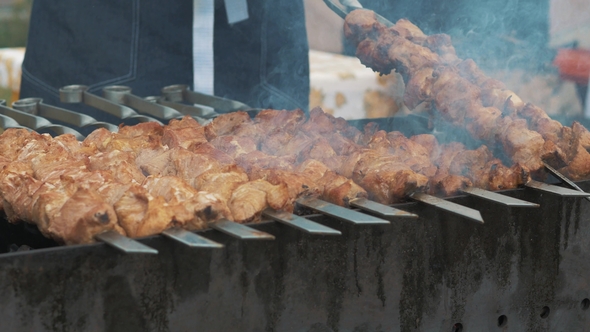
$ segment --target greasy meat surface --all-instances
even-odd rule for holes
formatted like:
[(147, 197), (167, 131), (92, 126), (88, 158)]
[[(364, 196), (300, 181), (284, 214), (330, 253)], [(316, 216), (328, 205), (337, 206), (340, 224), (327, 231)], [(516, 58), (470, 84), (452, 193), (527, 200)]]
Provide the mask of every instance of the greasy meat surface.
[(309, 136), (302, 132), (292, 135), (285, 132), (279, 132), (271, 136), (261, 144), (260, 151), (277, 156), (295, 155), (297, 156), (305, 150), (310, 148), (313, 142)]
[(438, 142), (435, 136), (431, 134), (421, 134), (410, 137), (410, 140), (420, 145), (425, 149), (428, 154), (428, 156), (432, 159), (438, 155), (438, 151), (439, 147)]
[(253, 180), (262, 179), (267, 181), (272, 184), (277, 185), (282, 183), (286, 184), (289, 195), (290, 203), (292, 205), (294, 200), (300, 197), (320, 197), (324, 191), (324, 186), (305, 174), (296, 172), (273, 169), (266, 169), (260, 168), (252, 171), (250, 178)]
[(441, 172), (436, 175), (431, 179), (430, 188), (430, 192), (434, 194), (438, 194), (448, 196), (455, 194), (460, 193), (461, 190), (472, 186), (473, 184), (468, 178), (463, 176)]
[(205, 129), (195, 120), (188, 116), (186, 116), (181, 120), (172, 119), (167, 127), (165, 127), (162, 133), (162, 144), (166, 145), (170, 148), (180, 147), (191, 150), (190, 149), (208, 141), (205, 135)]
[(297, 159), (295, 155), (286, 155), (276, 156), (270, 155), (258, 150), (252, 152), (238, 156), (236, 159), (236, 163), (240, 166), (245, 169), (247, 173), (250, 173), (252, 169), (256, 167), (273, 169), (288, 170), (293, 170), (296, 160)]
[(218, 136), (210, 141), (213, 146), (233, 158), (237, 158), (240, 154), (246, 154), (257, 150), (257, 146), (256, 142), (252, 139), (248, 137), (237, 136), (231, 135), (225, 135), (223, 136)]
[(161, 136), (163, 131), (164, 127), (159, 124), (155, 122), (145, 122), (132, 126), (120, 126), (118, 133), (119, 135), (127, 137), (137, 137), (151, 135), (157, 136)]
[(64, 238), (66, 244), (85, 243), (93, 241), (94, 235), (118, 227), (116, 214), (112, 206), (103, 201), (99, 195), (91, 190), (79, 188), (63, 205), (55, 215), (48, 217), (51, 221), (47, 229), (47, 233), (54, 239), (60, 243)]
[(344, 33), (347, 39), (351, 40), (355, 45), (367, 38), (377, 38), (380, 29), (385, 29), (385, 27), (378, 23), (374, 11), (357, 10), (350, 13), (347, 17), (344, 23)]
[(435, 72), (436, 81), (434, 83), (432, 89), (435, 94), (434, 100), (437, 109), (445, 119), (460, 126), (464, 126), (464, 121), (472, 109), (477, 109), (482, 107), (481, 102), (479, 102), (480, 92), (479, 88), (457, 74), (451, 69), (446, 68), (442, 70)]
[(226, 135), (232, 132), (233, 129), (242, 124), (251, 122), (250, 116), (245, 112), (231, 112), (233, 113), (222, 114), (215, 118), (215, 120), (206, 125), (204, 131), (205, 129), (206, 138), (210, 141), (218, 136)]
[(384, 131), (380, 131), (375, 133), (369, 142), (368, 146), (378, 151), (382, 151), (389, 154), (399, 156), (401, 162), (410, 167), (413, 171), (428, 177), (433, 176), (436, 172), (436, 167), (432, 164), (428, 150), (419, 144), (412, 141), (399, 132), (393, 132), (387, 133)]
[(204, 143), (192, 148), (189, 151), (199, 154), (209, 155), (210, 156), (219, 162), (224, 165), (228, 165), (235, 164), (235, 160), (224, 152), (218, 149), (209, 143)]
[(123, 183), (129, 183), (133, 181), (137, 183), (142, 183), (145, 177), (140, 168), (136, 165), (135, 161), (136, 157), (135, 153), (125, 152), (118, 150), (114, 150), (109, 152), (100, 152), (94, 155), (88, 156), (88, 170), (112, 170), (117, 180)]
[(420, 104), (424, 102), (431, 102), (432, 91), (432, 87), (435, 80), (433, 76), (434, 68), (422, 68), (411, 76), (406, 84), (406, 87), (404, 95), (404, 103), (409, 109), (413, 110)]
[(496, 190), (514, 188), (527, 182), (530, 178), (527, 169), (517, 164), (514, 165), (510, 168), (502, 164), (500, 160), (495, 158), (486, 146), (482, 146), (475, 150), (467, 150), (464, 145), (455, 142), (450, 144), (440, 145), (431, 139), (425, 140), (427, 137), (420, 135), (421, 137), (415, 141), (426, 141), (426, 144), (434, 147), (433, 155), (436, 156), (433, 162), (438, 168), (435, 176), (431, 178), (429, 186), (430, 192), (435, 194), (450, 195), (459, 193), (460, 190), (469, 186), (475, 186), (483, 189)]
[(28, 140), (39, 135), (34, 132), (30, 132), (24, 129), (8, 129), (10, 130), (5, 130), (2, 134), (3, 139), (0, 142), (0, 150), (2, 155), (10, 159), (12, 159), (16, 154), (24, 145)]
[(427, 185), (428, 178), (411, 170), (408, 166), (398, 161), (390, 160), (386, 156), (381, 158), (370, 160), (361, 159), (357, 164), (353, 173), (353, 180), (358, 183), (370, 193), (369, 197), (374, 199), (382, 203), (387, 204), (399, 201), (415, 190), (419, 190)]
[(267, 109), (262, 111), (256, 115), (255, 120), (260, 126), (264, 130), (265, 134), (270, 135), (279, 132), (284, 132), (292, 135), (298, 132), (301, 125), (307, 120), (304, 112), (300, 109), (292, 111)]
[(197, 176), (193, 181), (193, 187), (201, 191), (213, 192), (220, 196), (224, 201), (228, 201), (231, 197), (233, 191), (240, 185), (249, 181), (249, 177), (242, 168), (236, 165), (229, 165), (216, 169), (212, 169), (204, 172)]
[(191, 229), (201, 229), (206, 227), (209, 220), (213, 220), (230, 217), (229, 209), (220, 196), (204, 191), (198, 191), (179, 178), (174, 176), (160, 177), (149, 176), (143, 184), (151, 196), (163, 198), (168, 206), (168, 208), (173, 214), (165, 219), (159, 219), (157, 224), (153, 220), (149, 234), (159, 233), (169, 227), (171, 223)]
[(259, 215), (267, 205), (274, 209), (279, 210), (286, 208), (289, 201), (289, 196), (286, 184), (274, 185), (264, 180), (259, 179), (239, 185), (233, 192), (228, 204), (234, 220), (242, 223), (250, 221)]
[(367, 192), (360, 186), (350, 179), (347, 178), (332, 171), (324, 164), (319, 161), (311, 159), (309, 159), (299, 165), (297, 171), (315, 182), (318, 187), (323, 188), (322, 198), (335, 204), (346, 206), (353, 199), (363, 197), (367, 197)]

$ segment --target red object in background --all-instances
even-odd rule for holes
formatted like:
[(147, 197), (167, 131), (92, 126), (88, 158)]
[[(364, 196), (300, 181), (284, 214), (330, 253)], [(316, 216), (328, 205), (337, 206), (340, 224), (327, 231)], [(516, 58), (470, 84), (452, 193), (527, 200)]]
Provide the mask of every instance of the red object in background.
[(590, 77), (590, 50), (574, 49), (559, 49), (553, 63), (558, 68), (561, 78), (565, 80), (570, 80), (582, 85), (587, 85)]

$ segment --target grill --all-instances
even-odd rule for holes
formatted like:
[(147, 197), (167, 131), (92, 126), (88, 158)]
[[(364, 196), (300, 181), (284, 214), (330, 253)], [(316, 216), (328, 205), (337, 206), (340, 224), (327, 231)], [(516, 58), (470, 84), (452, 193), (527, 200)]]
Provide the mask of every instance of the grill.
[[(442, 199), (415, 192), (407, 203), (387, 207), (368, 200), (352, 201), (350, 210), (315, 199), (298, 200), (298, 215), (266, 210), (261, 223), (241, 225), (228, 221), (217, 222), (211, 229), (195, 233), (172, 228), (160, 236), (132, 240), (109, 232), (101, 235), (97, 244), (59, 247), (26, 224), (1, 223), (0, 240), (7, 253), (2, 254), (0, 313), (5, 330), (177, 330), (326, 331), (395, 331), (432, 330), (470, 331), (495, 330), (531, 331), (581, 330), (588, 325), (590, 250), (588, 246), (590, 207), (584, 200), (590, 181), (578, 182), (579, 191), (559, 186), (557, 177), (545, 183), (531, 182), (524, 188), (495, 193), (473, 188), (466, 189), (464, 196)], [(135, 97), (127, 87), (107, 87), (103, 98), (89, 93), (82, 85), (62, 88), (62, 101), (81, 102), (103, 110), (129, 124), (145, 121), (163, 121), (189, 114), (204, 124), (219, 113), (243, 110), (254, 113), (258, 111), (238, 102), (195, 93), (182, 86), (165, 87), (162, 97)], [(4, 127), (25, 127), (54, 134), (71, 133), (82, 139), (86, 131), (101, 127), (117, 130), (116, 126), (31, 99), (17, 101), (12, 108), (0, 106)], [(371, 120), (388, 130), (399, 130), (408, 135), (428, 132), (426, 121), (411, 115), (404, 118)], [(357, 120), (351, 123), (360, 127), (370, 120)], [(192, 103), (210, 105), (199, 108)]]

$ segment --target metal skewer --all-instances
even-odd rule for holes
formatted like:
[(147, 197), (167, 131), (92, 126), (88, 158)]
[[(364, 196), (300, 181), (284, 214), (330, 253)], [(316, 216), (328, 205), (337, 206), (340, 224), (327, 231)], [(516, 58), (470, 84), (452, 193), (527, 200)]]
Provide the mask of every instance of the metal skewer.
[(237, 101), (201, 93), (190, 90), (187, 85), (177, 84), (164, 87), (162, 90), (162, 94), (167, 101), (176, 102), (184, 102), (212, 107), (217, 113), (227, 113), (239, 111), (252, 112), (256, 113), (260, 111), (260, 109), (253, 108), (241, 102)]
[(479, 211), (442, 199), (437, 197), (422, 193), (414, 193), (410, 195), (410, 198), (423, 203), (446, 211), (466, 218), (477, 222), (483, 224), (484, 221)]
[(184, 115), (176, 110), (159, 104), (148, 101), (141, 97), (131, 94), (132, 90), (129, 86), (108, 86), (103, 88), (104, 98), (110, 101), (127, 106), (154, 117), (165, 120), (169, 120), (175, 118), (182, 118)]
[(200, 106), (185, 104), (178, 102), (169, 101), (165, 97), (161, 96), (149, 96), (144, 99), (175, 109), (183, 114), (192, 115), (190, 116), (206, 119), (211, 119), (217, 117), (219, 114), (214, 111), (213, 108), (206, 106)]
[(134, 119), (140, 122), (149, 122), (151, 121), (161, 123), (161, 122), (154, 118), (139, 114), (129, 107), (122, 105), (88, 92), (88, 87), (84, 85), (69, 85), (60, 88), (60, 101), (64, 103), (83, 103), (94, 108), (101, 110), (118, 118), (123, 120)]
[(67, 123), (69, 125), (80, 128), (105, 128), (113, 132), (118, 132), (118, 126), (104, 122), (100, 122), (90, 116), (83, 114), (74, 112), (61, 108), (43, 103), (42, 98), (26, 98), (18, 100), (13, 103), (13, 108), (23, 112), (28, 113), (42, 117), (60, 121)]
[[(362, 5), (356, 0), (344, 0), (340, 1), (336, 0), (324, 0), (325, 4), (334, 12), (342, 18), (345, 19), (348, 14), (352, 11), (356, 9), (363, 9)], [(380, 15), (375, 12), (376, 20), (388, 27), (392, 27), (394, 24)]]
[(341, 0), (340, 2), (345, 6), (356, 9), (359, 9), (363, 8), (361, 4), (356, 0)]
[[(578, 191), (583, 192), (585, 191), (575, 184), (575, 183), (548, 164), (546, 162), (542, 162), (547, 170), (552, 174), (572, 188)], [(584, 198), (590, 201), (590, 197), (589, 197)]]
[(352, 210), (330, 203), (314, 198), (299, 198), (296, 202), (301, 205), (312, 209), (333, 217), (338, 219), (358, 225), (367, 225), (390, 224), (390, 222), (370, 215), (365, 214)]
[(22, 127), (42, 133), (44, 132), (48, 132), (54, 135), (68, 134), (72, 134), (79, 140), (83, 140), (84, 136), (74, 129), (64, 126), (51, 123), (50, 121), (44, 118), (10, 108), (2, 104), (0, 107), (0, 112), (3, 116), (8, 117), (17, 122)]
[[(18, 128), (32, 130), (29, 128), (27, 128), (21, 125), (14, 119), (10, 117), (0, 114), (0, 128), (4, 129), (13, 128)], [(0, 99), (0, 106), (5, 106), (6, 104), (6, 100), (2, 99)]]
[(511, 197), (503, 195), (490, 191), (472, 187), (461, 190), (465, 193), (479, 198), (480, 198), (501, 204), (512, 207), (525, 207), (534, 208), (539, 207), (539, 204), (534, 203)]
[(4, 115), (0, 114), (0, 126), (2, 129), (15, 128), (20, 128), (32, 130), (29, 128), (25, 128), (27, 127), (22, 126), (16, 121), (14, 119)]
[(365, 198), (360, 198), (350, 201), (350, 205), (354, 207), (376, 214), (384, 218), (390, 218), (394, 217), (403, 218), (418, 218), (418, 215), (405, 211), (372, 201)]
[(95, 237), (96, 239), (109, 245), (125, 253), (132, 254), (158, 254), (157, 250), (142, 244), (136, 241), (126, 237), (122, 235), (115, 231), (111, 230), (97, 235)]
[[(20, 125), (16, 120), (10, 117), (0, 113), (0, 126), (2, 129), (15, 128), (31, 129)], [(0, 99), (0, 106), (5, 106), (6, 104), (6, 100), (2, 99)]]
[[(166, 101), (162, 97), (158, 96), (148, 96), (144, 98), (147, 101), (171, 108), (185, 115), (188, 115), (194, 118), (199, 124), (204, 125), (211, 121), (211, 119), (219, 114), (215, 113), (211, 110), (212, 109), (206, 110), (200, 107), (183, 104)], [(206, 118), (201, 115), (207, 112), (213, 112), (215, 116)]]
[(260, 231), (251, 228), (231, 221), (226, 219), (223, 219), (214, 223), (210, 224), (211, 228), (212, 228), (231, 236), (243, 240), (274, 240), (275, 238), (273, 235)]
[(192, 248), (198, 247), (199, 248), (221, 248), (225, 247), (221, 244), (210, 240), (206, 238), (180, 228), (173, 228), (167, 229), (161, 234), (175, 241)]
[(561, 187), (540, 182), (533, 180), (531, 180), (525, 184), (525, 186), (534, 189), (550, 193), (559, 195), (565, 197), (590, 197), (590, 193), (581, 192), (579, 191)]
[(304, 218), (287, 212), (277, 211), (268, 209), (262, 212), (263, 215), (276, 221), (295, 228), (301, 230), (310, 234), (331, 235), (341, 235), (341, 232)]

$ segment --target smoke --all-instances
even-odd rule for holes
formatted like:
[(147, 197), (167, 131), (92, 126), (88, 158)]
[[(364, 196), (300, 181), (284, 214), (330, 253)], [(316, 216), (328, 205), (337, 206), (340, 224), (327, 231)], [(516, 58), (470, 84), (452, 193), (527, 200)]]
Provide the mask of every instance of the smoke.
[(484, 70), (489, 70), (522, 68), (534, 71), (543, 71), (547, 69), (546, 64), (552, 60), (554, 54), (548, 47), (549, 0), (448, 0), (444, 1), (430, 0), (398, 0), (394, 1), (376, 0), (361, 0), (364, 6), (377, 12), (394, 22), (401, 18), (407, 18), (423, 30), (426, 34), (445, 33), (451, 36), (459, 57), (464, 59), (471, 58)]

